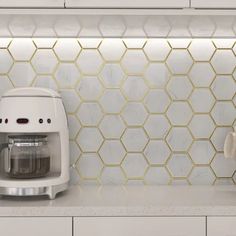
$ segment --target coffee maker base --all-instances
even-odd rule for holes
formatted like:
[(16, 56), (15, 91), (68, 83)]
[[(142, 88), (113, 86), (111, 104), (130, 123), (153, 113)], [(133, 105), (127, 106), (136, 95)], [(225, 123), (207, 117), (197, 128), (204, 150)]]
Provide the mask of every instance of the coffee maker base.
[(57, 193), (64, 191), (68, 188), (68, 183), (69, 182), (58, 185), (51, 186), (37, 187), (28, 187), (24, 188), (14, 187), (0, 187), (0, 196), (17, 196), (21, 197), (28, 196), (39, 196), (46, 195), (52, 200), (56, 198)]

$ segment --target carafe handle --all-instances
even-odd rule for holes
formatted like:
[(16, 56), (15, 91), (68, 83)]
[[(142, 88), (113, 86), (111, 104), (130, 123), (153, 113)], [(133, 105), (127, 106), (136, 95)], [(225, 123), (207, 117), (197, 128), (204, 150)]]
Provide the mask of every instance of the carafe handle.
[(6, 148), (8, 148), (8, 160), (7, 165), (8, 163), (7, 169), (7, 173), (9, 173), (11, 169), (11, 160), (10, 159), (11, 155), (11, 151), (13, 144), (6, 143), (2, 143), (1, 145), (0, 143), (0, 155), (2, 151)]

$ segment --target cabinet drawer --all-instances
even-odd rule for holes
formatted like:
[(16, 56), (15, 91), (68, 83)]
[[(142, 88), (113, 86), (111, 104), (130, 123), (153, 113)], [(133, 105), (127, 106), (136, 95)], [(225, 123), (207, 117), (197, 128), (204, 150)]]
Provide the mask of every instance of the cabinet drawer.
[(208, 217), (207, 220), (207, 236), (236, 236), (236, 228), (235, 230), (236, 222), (236, 217)]
[(234, 0), (191, 0), (191, 6), (195, 8), (226, 8), (236, 8), (236, 1)]
[(72, 236), (72, 218), (68, 217), (0, 217), (0, 235), (7, 236)]
[(86, 218), (78, 217), (74, 219), (74, 236), (129, 236), (133, 235), (138, 236), (205, 236), (205, 217), (98, 217)]
[(182, 8), (189, 7), (189, 0), (66, 0), (66, 7), (69, 8)]
[(64, 0), (0, 0), (0, 8), (63, 8), (64, 6)]

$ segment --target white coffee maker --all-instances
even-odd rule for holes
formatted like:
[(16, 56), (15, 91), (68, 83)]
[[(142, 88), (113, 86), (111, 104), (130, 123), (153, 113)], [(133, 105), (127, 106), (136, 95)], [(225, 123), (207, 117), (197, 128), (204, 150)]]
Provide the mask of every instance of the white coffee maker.
[(67, 189), (69, 180), (69, 146), (68, 123), (61, 97), (58, 93), (52, 90), (41, 88), (20, 88), (10, 90), (3, 95), (0, 102), (0, 152), (1, 156), (0, 161), (0, 195), (23, 196), (48, 195), (50, 199), (54, 199), (57, 193)]

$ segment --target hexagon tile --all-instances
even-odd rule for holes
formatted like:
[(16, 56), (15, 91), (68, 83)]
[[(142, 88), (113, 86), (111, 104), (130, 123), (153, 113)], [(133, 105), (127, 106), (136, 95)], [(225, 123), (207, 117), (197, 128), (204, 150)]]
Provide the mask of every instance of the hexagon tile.
[[(68, 115), (71, 157), (70, 161), (72, 184), (153, 184), (157, 185), (178, 184), (206, 185), (219, 184), (236, 184), (236, 161), (225, 159), (223, 152), (223, 144), (227, 133), (233, 130), (236, 122), (236, 40), (214, 39), (166, 38), (114, 38), (111, 29), (115, 23), (114, 33), (128, 35), (130, 29), (121, 21), (112, 21), (109, 17), (101, 21), (97, 31), (107, 38), (75, 38), (78, 34), (84, 35), (89, 34), (82, 26), (68, 24), (69, 28), (56, 22), (54, 34), (60, 35), (63, 29), (69, 35), (74, 34), (74, 38), (0, 38), (0, 95), (10, 88), (28, 86), (51, 88), (57, 90), (61, 95)], [(168, 22), (161, 17), (155, 18), (150, 17), (144, 26), (144, 30), (147, 35), (158, 35), (164, 37), (175, 34)], [(199, 21), (193, 20), (188, 31), (193, 35), (207, 36), (203, 33), (220, 33), (214, 28), (205, 28), (203, 32), (196, 32), (195, 24), (203, 24)], [(32, 24), (31, 28), (35, 35), (40, 34), (40, 30)], [(9, 27), (13, 35), (17, 33), (12, 25)], [(162, 23), (162, 28), (158, 28), (157, 20)]]

